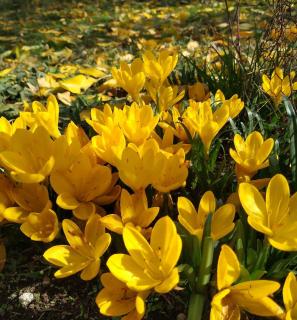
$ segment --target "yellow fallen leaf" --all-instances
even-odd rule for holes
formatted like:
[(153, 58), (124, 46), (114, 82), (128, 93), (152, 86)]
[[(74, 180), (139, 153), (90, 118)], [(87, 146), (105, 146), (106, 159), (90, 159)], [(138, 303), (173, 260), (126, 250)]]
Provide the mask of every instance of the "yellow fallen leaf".
[(99, 92), (103, 92), (104, 91), (112, 88), (116, 88), (117, 87), (117, 83), (115, 79), (110, 79), (106, 81), (99, 87)]
[(60, 86), (66, 90), (70, 91), (71, 93), (80, 94), (81, 92), (81, 90), (86, 90), (94, 84), (97, 80), (91, 77), (89, 77), (82, 75), (78, 75), (71, 78), (64, 80), (60, 81)]
[(70, 106), (71, 105), (73, 100), (74, 100), (74, 97), (71, 96), (69, 91), (65, 91), (64, 93), (57, 93), (57, 97), (60, 101), (66, 105)]
[(103, 71), (98, 69), (99, 68), (91, 67), (89, 68), (79, 68), (79, 72), (85, 75), (87, 75), (91, 76), (95, 78), (101, 78), (105, 76), (106, 75)]
[(5, 68), (7, 69), (2, 69), (4, 70), (0, 71), (0, 77), (3, 77), (10, 73), (13, 69), (14, 68)]

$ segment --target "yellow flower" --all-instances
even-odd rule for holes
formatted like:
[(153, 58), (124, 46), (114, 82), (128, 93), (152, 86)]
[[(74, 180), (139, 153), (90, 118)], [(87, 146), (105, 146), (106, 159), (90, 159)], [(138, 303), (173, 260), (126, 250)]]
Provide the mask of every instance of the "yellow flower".
[(80, 74), (73, 77), (63, 80), (62, 79), (59, 83), (61, 87), (68, 91), (75, 94), (81, 94), (82, 89), (84, 91), (86, 90), (94, 84), (97, 80), (91, 77), (86, 76), (81, 74)]
[(280, 250), (287, 251), (297, 251), (297, 239), (296, 235), (297, 231), (297, 192), (290, 199), (290, 191), (288, 183), (285, 177), (281, 174), (277, 174), (269, 182), (266, 193), (266, 203), (261, 194), (256, 187), (248, 183), (241, 183), (239, 186), (239, 197), (242, 205), (248, 216), (248, 223), (256, 230), (266, 235), (269, 242), (272, 246)]
[(122, 154), (121, 160), (118, 164), (117, 167), (119, 171), (119, 175), (120, 179), (134, 191), (137, 191), (141, 189), (145, 189), (148, 185), (152, 183), (152, 179), (156, 173), (155, 170), (155, 164), (156, 154), (159, 150), (157, 142), (152, 139), (148, 139), (143, 145), (138, 147), (130, 143), (124, 150)]
[(272, 99), (274, 103), (275, 108), (277, 109), (282, 100), (283, 96), (285, 96), (289, 97), (291, 94), (293, 90), (297, 90), (297, 82), (293, 82), (293, 80), (295, 76), (295, 72), (291, 72), (290, 75), (288, 75), (284, 77), (283, 71), (281, 68), (277, 67), (273, 72), (270, 80), (267, 75), (264, 74), (262, 77), (262, 87), (265, 93), (267, 93)]
[(141, 144), (149, 137), (156, 126), (159, 120), (159, 116), (154, 116), (151, 106), (146, 105), (140, 106), (134, 103), (130, 106), (124, 106), (124, 109), (122, 110), (117, 109), (119, 125), (125, 135), (129, 141), (137, 145)]
[(273, 148), (274, 142), (272, 138), (270, 138), (264, 141), (262, 136), (259, 132), (255, 131), (248, 135), (245, 141), (240, 135), (236, 134), (234, 137), (234, 142), (235, 150), (230, 147), (230, 154), (232, 158), (233, 158), (237, 165), (237, 175), (240, 180), (240, 176), (247, 175), (251, 177), (256, 174), (258, 170), (269, 166), (269, 160), (267, 159)]
[(192, 127), (191, 131), (195, 130), (195, 132), (199, 135), (204, 145), (206, 155), (209, 153), (210, 146), (214, 138), (225, 124), (228, 120), (229, 116), (229, 108), (224, 105), (220, 107), (214, 112), (212, 111), (210, 98), (209, 100), (202, 102), (196, 102), (190, 99), (190, 106), (186, 110), (182, 116), (187, 118), (186, 127)]
[(34, 131), (40, 126), (44, 127), (52, 137), (56, 138), (60, 136), (60, 133), (58, 128), (59, 114), (59, 106), (57, 101), (54, 95), (50, 95), (47, 100), (47, 105), (43, 106), (40, 102), (36, 101), (32, 102), (32, 112), (20, 112), (20, 118)]
[(57, 203), (62, 209), (73, 210), (73, 214), (79, 219), (86, 220), (96, 211), (96, 207), (94, 201), (96, 198), (106, 193), (112, 181), (112, 176), (111, 169), (105, 166), (99, 165), (93, 165), (86, 154), (81, 153), (75, 162), (65, 171), (57, 171), (53, 172), (50, 178), (50, 181), (53, 188), (58, 195), (57, 199)]
[(244, 103), (240, 98), (239, 99), (237, 94), (233, 95), (230, 99), (227, 100), (221, 90), (217, 90), (216, 94), (215, 95), (215, 102), (217, 103), (221, 103), (224, 105), (228, 106), (229, 110), (229, 115), (232, 119), (238, 116), (238, 115), (242, 110), (244, 107)]
[(16, 129), (23, 129), (25, 128), (25, 124), (21, 118), (20, 117), (15, 119), (12, 123), (8, 121), (5, 117), (1, 117), (0, 120), (0, 152), (3, 151), (9, 147), (9, 144), (11, 136), (15, 133)]
[(146, 195), (144, 190), (141, 190), (131, 195), (124, 189), (122, 189), (121, 196), (120, 205), (120, 209), (121, 215), (115, 214), (110, 214), (103, 217), (101, 221), (106, 228), (110, 230), (122, 235), (124, 226), (127, 225), (136, 227), (140, 232), (145, 231), (144, 229), (149, 227), (149, 226), (157, 216), (159, 211), (159, 207), (148, 208), (148, 203)]
[(284, 304), (286, 309), (286, 313), (284, 317), (284, 320), (293, 320), (297, 319), (297, 281), (295, 276), (293, 272), (290, 272), (287, 276), (283, 288), (283, 296)]
[(27, 183), (37, 183), (43, 181), (51, 172), (54, 165), (53, 148), (53, 143), (47, 131), (42, 127), (38, 127), (33, 133), (24, 129), (17, 129), (11, 138), (9, 146), (6, 150), (0, 153), (0, 160), (5, 167), (9, 170), (12, 178), (17, 181)]
[(110, 316), (114, 317), (125, 316), (121, 319), (126, 320), (138, 320), (142, 319), (145, 313), (145, 300), (148, 296), (150, 292), (148, 291), (138, 292), (130, 290), (124, 283), (120, 281), (116, 278), (110, 273), (104, 273), (100, 278), (103, 288), (98, 294), (96, 298), (96, 303), (100, 310), (100, 313), (106, 316)]
[(143, 62), (138, 58), (133, 61), (131, 65), (128, 65), (125, 61), (120, 62), (120, 69), (116, 69), (114, 66), (111, 70), (113, 77), (116, 81), (118, 86), (122, 88), (131, 95), (131, 96), (134, 101), (139, 102), (139, 92), (143, 89), (145, 82), (145, 75), (143, 71)]
[(129, 255), (125, 254), (114, 254), (107, 260), (107, 265), (112, 274), (118, 279), (126, 284), (131, 290), (140, 291), (144, 291), (152, 289), (159, 293), (166, 293), (172, 290), (178, 284), (179, 280), (178, 268), (176, 267), (182, 248), (182, 242), (180, 237), (177, 233), (175, 223), (167, 216), (158, 220), (154, 227), (153, 227), (149, 244), (142, 234), (134, 228), (129, 227), (125, 227), (123, 233), (123, 239)]
[(100, 216), (96, 215), (92, 215), (87, 222), (83, 233), (77, 225), (72, 221), (68, 219), (63, 219), (62, 226), (63, 230), (69, 245), (57, 245), (46, 250), (43, 256), (49, 262), (62, 268), (53, 274), (58, 278), (62, 278), (70, 276), (78, 272), (82, 271), (80, 275), (82, 280), (91, 280), (98, 274), (100, 267), (100, 258), (105, 253), (109, 246), (111, 241), (111, 237), (110, 234), (106, 233), (100, 222)]
[(11, 222), (17, 223), (21, 223), (25, 222), (28, 216), (32, 212), (39, 213), (50, 209), (52, 205), (50, 200), (47, 187), (43, 185), (37, 183), (29, 184), (18, 184), (12, 187), (10, 191), (10, 196), (13, 201), (12, 205), (6, 208), (3, 214), (4, 218)]
[(20, 228), (23, 233), (34, 241), (41, 241), (46, 243), (54, 240), (59, 230), (59, 224), (58, 219), (56, 213), (50, 209), (46, 209), (39, 213), (31, 212), (27, 217), (25, 221)]
[(111, 129), (117, 127), (118, 125), (118, 120), (117, 113), (112, 111), (112, 110), (110, 106), (111, 105), (105, 104), (102, 111), (100, 109), (96, 108), (92, 108), (91, 111), (91, 119), (86, 119), (87, 123), (99, 134), (100, 134), (105, 131), (106, 131), (107, 128)]
[(233, 230), (235, 226), (233, 222), (235, 214), (235, 207), (231, 204), (226, 204), (222, 206), (216, 210), (216, 200), (213, 193), (210, 191), (206, 191), (202, 197), (199, 204), (198, 210), (197, 212), (195, 208), (190, 200), (184, 197), (179, 197), (178, 199), (177, 206), (179, 214), (178, 219), (184, 228), (191, 234), (197, 236), (201, 241), (205, 222), (208, 214), (212, 214), (211, 231), (211, 235), (214, 240), (218, 240), (223, 237), (229, 233)]
[(151, 97), (155, 103), (158, 107), (158, 111), (160, 112), (165, 111), (169, 109), (183, 98), (185, 94), (185, 92), (183, 89), (179, 94), (178, 89), (179, 91), (178, 86), (170, 86), (163, 85), (162, 87), (158, 88), (153, 87), (150, 83), (147, 83), (147, 89)]
[(185, 160), (185, 153), (184, 149), (180, 148), (175, 154), (160, 150), (156, 156), (154, 167), (155, 171), (152, 182), (152, 186), (157, 190), (164, 193), (169, 192), (178, 188), (186, 185), (186, 181), (188, 174), (188, 166)]
[(267, 317), (279, 316), (283, 314), (283, 311), (269, 296), (278, 290), (280, 286), (278, 282), (266, 280), (261, 280), (247, 281), (234, 284), (240, 277), (240, 265), (235, 253), (229, 246), (223, 245), (218, 259), (217, 276), (217, 287), (219, 291), (212, 299), (211, 308), (210, 320), (228, 320), (233, 319), (239, 320), (241, 309), (254, 315)]
[(98, 135), (93, 137), (91, 141), (93, 149), (98, 157), (104, 161), (109, 163), (117, 167), (121, 160), (123, 151), (126, 146), (126, 140), (124, 135), (122, 131), (118, 126), (113, 128), (106, 128), (102, 133)]
[(193, 85), (189, 85), (188, 88), (188, 94), (190, 99), (193, 100), (197, 102), (201, 102), (206, 100), (209, 99), (210, 95), (210, 93), (208, 87), (204, 83), (198, 82)]
[(174, 69), (177, 63), (178, 59), (178, 54), (173, 52), (173, 55), (169, 49), (162, 50), (156, 57), (151, 51), (147, 51), (142, 55), (143, 61), (143, 66), (145, 74), (155, 88), (160, 88), (166, 79)]

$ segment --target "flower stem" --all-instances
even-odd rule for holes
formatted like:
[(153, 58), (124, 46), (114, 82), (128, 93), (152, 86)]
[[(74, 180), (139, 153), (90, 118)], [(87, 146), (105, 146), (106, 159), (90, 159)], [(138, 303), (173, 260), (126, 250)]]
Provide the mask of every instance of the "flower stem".
[(205, 295), (201, 293), (192, 293), (189, 304), (188, 311), (188, 315), (187, 320), (201, 320), (203, 312), (205, 300)]

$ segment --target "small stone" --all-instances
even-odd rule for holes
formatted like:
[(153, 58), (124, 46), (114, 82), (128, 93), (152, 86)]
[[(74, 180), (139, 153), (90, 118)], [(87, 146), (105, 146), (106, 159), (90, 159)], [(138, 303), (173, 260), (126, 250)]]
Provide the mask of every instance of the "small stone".
[(34, 294), (30, 292), (26, 292), (22, 293), (19, 297), (19, 301), (20, 303), (23, 307), (27, 307), (29, 304), (33, 302), (34, 298)]
[(183, 313), (179, 313), (181, 314), (178, 314), (176, 319), (179, 320), (186, 320), (186, 315)]

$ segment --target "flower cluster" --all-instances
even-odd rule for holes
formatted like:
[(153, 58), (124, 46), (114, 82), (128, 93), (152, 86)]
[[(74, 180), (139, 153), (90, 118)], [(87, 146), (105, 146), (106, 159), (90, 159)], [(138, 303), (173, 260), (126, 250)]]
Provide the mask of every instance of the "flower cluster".
[[(146, 301), (154, 294), (165, 294), (181, 287), (190, 291), (189, 319), (201, 319), (204, 295), (210, 282), (215, 250), (219, 253), (216, 272), (216, 287), (212, 298), (210, 320), (240, 319), (242, 311), (259, 316), (273, 316), (285, 319), (296, 319), (297, 283), (293, 273), (289, 273), (283, 287), (284, 309), (271, 296), (281, 288), (277, 281), (266, 279), (264, 272), (250, 272), (241, 258), (238, 242), (234, 240), (243, 216), (250, 229), (263, 235), (263, 247), (280, 251), (297, 251), (297, 192), (291, 196), (288, 182), (282, 174), (276, 174), (270, 179), (253, 179), (260, 170), (269, 167), (269, 158), (275, 142), (272, 138), (265, 139), (260, 132), (254, 131), (245, 137), (238, 134), (234, 135), (234, 148), (230, 147), (230, 156), (235, 161), (236, 191), (227, 199), (217, 199), (214, 190), (193, 194), (187, 189), (192, 166), (191, 157), (193, 143), (199, 139), (204, 163), (210, 162), (214, 141), (225, 126), (239, 116), (245, 104), (236, 94), (227, 99), (221, 90), (213, 94), (200, 82), (181, 88), (171, 84), (168, 78), (178, 62), (177, 52), (167, 49), (156, 53), (148, 51), (131, 63), (121, 62), (120, 67), (111, 69), (114, 84), (127, 92), (126, 104), (119, 106), (105, 105), (101, 108), (92, 108), (85, 123), (93, 134), (89, 134), (71, 120), (63, 130), (59, 119), (60, 108), (54, 95), (49, 95), (46, 105), (35, 101), (12, 122), (0, 117), (0, 223), (19, 223), (21, 232), (32, 240), (48, 244), (54, 240), (61, 244), (50, 245), (44, 253), (45, 260), (59, 268), (54, 275), (58, 278), (68, 277), (80, 272), (80, 279), (87, 281), (100, 276), (102, 287), (95, 300), (102, 315), (126, 319), (142, 319), (146, 312)], [(283, 95), (291, 95), (289, 84), (293, 76), (285, 77), (280, 69), (276, 69), (271, 80), (263, 75), (263, 88), (273, 99), (277, 107)], [(81, 70), (81, 74), (70, 80), (59, 80), (60, 87), (79, 94), (83, 83), (87, 86), (95, 79), (89, 77), (97, 70)], [(6, 248), (0, 243), (0, 269)], [(260, 190), (267, 186), (265, 198)]]

